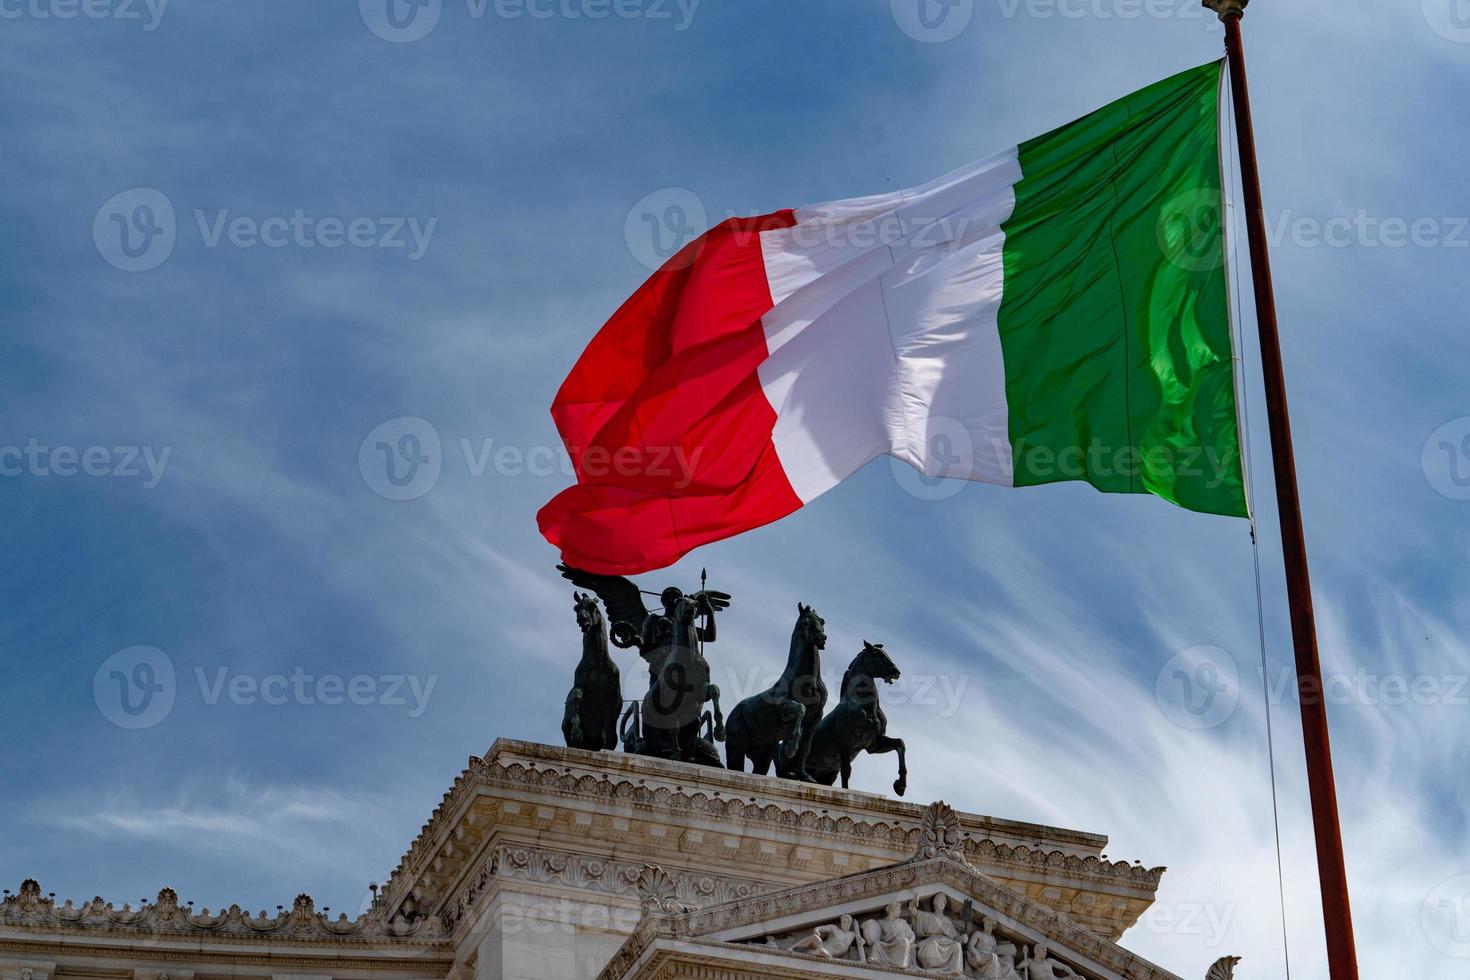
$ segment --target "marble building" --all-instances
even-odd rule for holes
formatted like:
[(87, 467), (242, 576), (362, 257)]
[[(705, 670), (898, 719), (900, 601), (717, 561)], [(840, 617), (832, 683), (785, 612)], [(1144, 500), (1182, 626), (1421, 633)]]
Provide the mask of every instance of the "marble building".
[[(458, 777), (366, 912), (354, 919), (324, 914), (306, 894), (276, 914), (192, 908), (167, 887), (142, 907), (54, 899), (31, 879), (0, 901), (0, 980), (548, 980), (662, 978), (970, 977), (985, 980), (1177, 980), (1173, 974), (1124, 950), (1117, 941), (1153, 902), (1164, 869), (1104, 859), (1102, 836), (891, 800), (884, 797), (618, 753), (597, 753), (501, 739)], [(1234, 964), (1227, 957), (1211, 970), (1211, 980), (1230, 978)]]

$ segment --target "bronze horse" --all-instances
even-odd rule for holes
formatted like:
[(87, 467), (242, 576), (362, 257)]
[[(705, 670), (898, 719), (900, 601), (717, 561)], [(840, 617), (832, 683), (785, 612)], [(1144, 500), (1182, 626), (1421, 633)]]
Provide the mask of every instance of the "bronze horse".
[(798, 603), (798, 619), (793, 630), (786, 667), (773, 686), (765, 691), (742, 700), (731, 712), (727, 721), (726, 760), (728, 768), (742, 772), (748, 757), (755, 774), (766, 775), (774, 761), (779, 775), (810, 782), (815, 780), (806, 770), (807, 759), (816, 728), (826, 704), (828, 692), (821, 679), (820, 651), (825, 647), (826, 637), (823, 620), (811, 607)]
[(574, 685), (567, 697), (562, 729), (565, 742), (570, 747), (593, 750), (616, 749), (618, 716), (622, 703), (619, 669), (609, 654), (607, 627), (597, 600), (592, 596), (576, 591), (574, 597), (577, 622), (583, 633), (583, 651), (574, 676)]
[(840, 775), (843, 789), (849, 788), (852, 758), (862, 752), (877, 754), (897, 751), (899, 771), (892, 788), (899, 797), (905, 794), (907, 776), (904, 741), (886, 736), (887, 719), (880, 706), (876, 679), (892, 685), (901, 673), (881, 645), (864, 642), (864, 648), (852, 661), (843, 678), (839, 703), (816, 727), (806, 768), (817, 782), (831, 786)]

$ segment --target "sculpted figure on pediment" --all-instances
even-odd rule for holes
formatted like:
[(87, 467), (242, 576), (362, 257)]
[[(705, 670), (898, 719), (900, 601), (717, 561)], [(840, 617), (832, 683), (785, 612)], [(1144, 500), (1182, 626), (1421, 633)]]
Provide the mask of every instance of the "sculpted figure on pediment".
[(966, 963), (979, 980), (1020, 980), (1015, 966), (1016, 944), (1001, 941), (994, 935), (995, 920), (987, 915), (982, 921), (982, 928), (970, 935), (966, 949)]
[(1050, 957), (1050, 950), (1046, 943), (1038, 942), (1021, 962), (1021, 968), (1029, 980), (1084, 980), (1081, 976), (1071, 968), (1057, 960)]
[(945, 975), (962, 975), (965, 944), (964, 937), (957, 925), (947, 916), (948, 896), (941, 892), (932, 897), (931, 911), (923, 911), (917, 898), (910, 902), (910, 916), (917, 939), (914, 951), (915, 965), (922, 969)]
[(801, 939), (791, 948), (791, 952), (811, 954), (836, 959), (846, 959), (855, 948), (858, 962), (865, 962), (864, 948), (865, 942), (852, 915), (843, 914), (838, 923), (819, 926), (809, 935)]
[(914, 930), (902, 916), (902, 905), (895, 901), (887, 906), (884, 917), (865, 921), (862, 926), (862, 937), (866, 945), (867, 962), (906, 969), (912, 965), (913, 948), (916, 938)]

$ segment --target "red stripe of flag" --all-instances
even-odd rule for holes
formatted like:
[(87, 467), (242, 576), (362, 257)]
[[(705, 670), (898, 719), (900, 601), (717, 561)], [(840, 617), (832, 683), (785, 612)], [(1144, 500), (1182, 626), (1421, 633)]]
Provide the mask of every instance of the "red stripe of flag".
[(695, 547), (777, 520), (802, 506), (778, 461), (771, 438), (776, 416), (761, 389), (757, 369), (768, 355), (761, 317), (773, 307), (758, 233), (796, 224), (790, 210), (756, 217), (729, 219), (686, 246), (641, 286), (596, 335), (572, 369), (553, 402), (552, 413), (577, 472), (578, 483), (553, 499), (537, 514), (540, 530), (570, 565), (601, 574), (633, 574), (667, 566)]

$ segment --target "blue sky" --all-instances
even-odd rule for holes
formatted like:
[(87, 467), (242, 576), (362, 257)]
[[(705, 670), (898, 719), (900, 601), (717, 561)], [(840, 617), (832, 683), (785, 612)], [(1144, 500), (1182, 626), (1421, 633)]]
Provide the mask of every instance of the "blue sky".
[[(645, 276), (639, 210), (695, 199), (710, 220), (913, 184), (1064, 122), (1132, 89), (1219, 55), (1222, 32), (1186, 0), (960, 0), (932, 35), (914, 27), (912, 0), (632, 2), (597, 20), (586, 0), (529, 6), (447, 0), (401, 34), (365, 2), (99, 0), (71, 19), (66, 0), (0, 0), (0, 214), (0, 445), (3, 569), (0, 878), (11, 889), (29, 875), (62, 897), (137, 901), (167, 883), (201, 905), (271, 908), (305, 889), (334, 909), (353, 909), (387, 873), (466, 760), (500, 735), (553, 741), (578, 642), (569, 595), (533, 515), (567, 480), (551, 466), (550, 396), (595, 328)], [(731, 689), (779, 666), (799, 599), (822, 611), (837, 668), (868, 639), (884, 642), (915, 683), (891, 692), (890, 726), (911, 745), (910, 799), (1111, 834), (1111, 856), (1169, 866), (1157, 909), (1124, 943), (1188, 977), (1225, 952), (1247, 955), (1243, 977), (1283, 976), (1251, 550), (1245, 524), (1075, 487), (920, 486), (881, 460), (789, 520), (702, 551), (646, 584), (693, 583), (701, 567), (736, 597), (712, 654)], [(1331, 709), (1364, 976), (1457, 976), (1470, 952), (1470, 851), (1462, 770), (1470, 739), (1467, 573), (1470, 455), (1466, 130), (1470, 11), (1461, 0), (1352, 5), (1258, 0), (1245, 24), (1325, 663), (1340, 684)], [(1292, 972), (1325, 977), (1297, 718), (1289, 697), (1274, 698)], [(1269, 691), (1290, 690), (1290, 654), (1251, 316), (1243, 317), (1262, 544)], [(371, 463), (381, 433), (419, 435), (438, 477), (400, 501)], [(1224, 684), (1204, 728), (1179, 700), (1174, 670)], [(113, 672), (166, 692), (136, 716), (125, 711)], [(887, 788), (892, 759), (862, 761), (856, 786)]]

